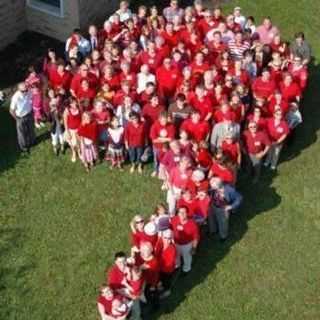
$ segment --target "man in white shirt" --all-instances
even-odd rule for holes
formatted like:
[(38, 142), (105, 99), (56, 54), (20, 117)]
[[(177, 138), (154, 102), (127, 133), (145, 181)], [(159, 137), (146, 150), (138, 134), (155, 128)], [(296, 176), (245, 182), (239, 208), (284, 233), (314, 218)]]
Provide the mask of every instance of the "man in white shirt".
[(151, 82), (155, 84), (156, 84), (156, 79), (155, 75), (149, 72), (149, 66), (146, 64), (145, 64), (141, 66), (140, 71), (137, 76), (137, 93), (139, 94), (143, 92), (146, 88), (147, 83)]
[[(121, 1), (119, 5), (119, 9), (114, 13), (118, 15), (119, 15), (120, 21), (121, 22), (126, 22), (127, 20), (132, 18), (132, 12), (129, 7), (129, 2), (124, 0), (125, 1)], [(109, 19), (110, 22), (113, 22), (113, 17), (112, 15)]]
[(23, 82), (18, 85), (17, 91), (14, 94), (11, 99), (10, 109), (10, 113), (16, 121), (17, 134), (18, 142), (20, 149), (25, 152), (29, 152), (30, 148), (35, 142), (35, 138), (34, 121), (32, 109), (32, 98), (31, 94), (27, 89), (26, 84)]
[(234, 14), (234, 19), (235, 23), (239, 24), (240, 25), (242, 29), (244, 29), (246, 22), (246, 18), (241, 13), (241, 8), (239, 7), (235, 7), (234, 9), (233, 16)]

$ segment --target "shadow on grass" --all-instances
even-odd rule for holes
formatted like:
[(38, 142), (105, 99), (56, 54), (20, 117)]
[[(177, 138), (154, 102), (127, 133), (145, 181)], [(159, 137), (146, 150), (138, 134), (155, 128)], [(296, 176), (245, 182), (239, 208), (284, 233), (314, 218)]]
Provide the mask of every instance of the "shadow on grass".
[[(281, 203), (282, 197), (272, 185), (272, 181), (276, 174), (264, 170), (259, 184), (252, 185), (251, 180), (243, 174), (240, 174), (239, 181), (237, 187), (243, 195), (244, 201), (240, 211), (231, 217), (230, 236), (228, 240), (224, 243), (220, 243), (217, 238), (210, 238), (206, 237), (203, 239), (194, 261), (193, 268), (190, 275), (185, 278), (177, 280), (173, 289), (172, 296), (162, 303), (160, 310), (153, 314), (148, 314), (147, 319), (156, 320), (163, 314), (168, 314), (173, 313), (178, 306), (183, 302), (190, 291), (197, 286), (206, 280), (207, 276), (212, 273), (217, 265), (229, 252), (232, 247), (243, 238), (248, 230), (248, 224), (250, 220), (255, 218), (258, 214), (266, 214)], [(319, 66), (312, 64), (310, 67), (310, 76), (309, 85), (303, 103), (303, 109), (304, 123), (295, 131), (295, 138), (293, 142), (283, 150), (281, 162), (289, 161), (294, 158), (299, 156), (303, 151), (312, 145), (317, 141), (317, 133), (320, 127), (320, 113), (319, 109), (320, 101), (320, 94), (317, 87), (320, 82), (320, 73)]]
[(17, 312), (16, 307), (19, 302), (23, 300), (30, 290), (26, 284), (26, 277), (36, 266), (32, 263), (28, 263), (21, 255), (24, 240), (22, 230), (18, 228), (11, 228), (6, 226), (6, 224), (2, 224), (0, 227), (0, 258), (1, 262), (0, 269), (0, 294), (1, 298), (0, 317), (2, 319), (13, 319)]

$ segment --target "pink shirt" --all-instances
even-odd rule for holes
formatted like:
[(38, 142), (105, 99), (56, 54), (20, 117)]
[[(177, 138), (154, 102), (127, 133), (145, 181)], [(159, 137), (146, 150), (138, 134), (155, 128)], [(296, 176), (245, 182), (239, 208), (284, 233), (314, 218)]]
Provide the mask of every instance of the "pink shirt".
[(192, 173), (192, 170), (188, 170), (182, 173), (179, 167), (174, 167), (174, 168), (170, 170), (170, 184), (175, 187), (181, 189), (185, 189), (187, 185), (188, 181), (191, 177)]
[(259, 35), (260, 42), (263, 44), (271, 44), (275, 36), (275, 35), (279, 34), (279, 31), (277, 27), (273, 26), (269, 29), (267, 29), (264, 25), (260, 25), (262, 26), (257, 27), (256, 31)]

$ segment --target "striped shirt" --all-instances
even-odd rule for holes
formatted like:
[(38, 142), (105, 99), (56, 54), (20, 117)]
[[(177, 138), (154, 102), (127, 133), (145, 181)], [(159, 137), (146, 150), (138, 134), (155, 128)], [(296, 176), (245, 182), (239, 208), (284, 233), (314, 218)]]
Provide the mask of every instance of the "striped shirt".
[(243, 57), (244, 52), (249, 49), (250, 49), (250, 45), (248, 42), (244, 41), (240, 44), (237, 44), (235, 40), (230, 40), (228, 43), (230, 54), (233, 60), (241, 60)]

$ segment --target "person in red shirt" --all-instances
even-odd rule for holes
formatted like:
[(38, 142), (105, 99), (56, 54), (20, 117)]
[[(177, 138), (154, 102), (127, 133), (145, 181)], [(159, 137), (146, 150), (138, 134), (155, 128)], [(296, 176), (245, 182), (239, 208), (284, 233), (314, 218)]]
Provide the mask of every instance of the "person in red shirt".
[(88, 100), (90, 104), (91, 105), (93, 101), (96, 96), (96, 91), (92, 88), (90, 88), (89, 83), (90, 82), (86, 79), (82, 79), (84, 80), (81, 80), (80, 86), (77, 92), (76, 96), (79, 101), (86, 100)]
[(109, 286), (103, 285), (100, 289), (100, 294), (97, 300), (97, 305), (98, 311), (102, 320), (126, 320), (130, 310), (127, 305), (124, 297), (115, 293)]
[(111, 119), (111, 114), (110, 110), (107, 109), (103, 101), (101, 100), (95, 100), (94, 107), (94, 109), (92, 113), (94, 119), (97, 123), (98, 127), (98, 130), (99, 142), (103, 144), (107, 141), (107, 126)]
[(119, 75), (115, 72), (114, 68), (110, 65), (106, 65), (103, 70), (103, 76), (100, 80), (100, 83), (101, 87), (104, 83), (108, 83), (111, 90), (118, 91), (116, 90), (120, 89), (120, 84)]
[(253, 181), (254, 183), (258, 182), (260, 176), (261, 168), (262, 163), (263, 159), (268, 152), (270, 148), (271, 143), (266, 133), (262, 130), (258, 130), (258, 126), (256, 122), (250, 121), (248, 125), (248, 130), (244, 130), (242, 138), (243, 144), (243, 151), (247, 157), (247, 161), (249, 165), (249, 173), (253, 168)]
[(265, 68), (262, 72), (262, 76), (255, 79), (252, 85), (252, 89), (254, 98), (258, 97), (268, 99), (274, 92), (276, 88), (276, 84), (275, 84), (274, 80), (271, 79), (271, 74), (269, 70), (270, 69)]
[(300, 103), (299, 102), (301, 98), (301, 90), (299, 86), (296, 82), (293, 81), (293, 78), (290, 73), (286, 73), (283, 77), (283, 82), (280, 83), (280, 90), (283, 98), (287, 103), (296, 102)]
[(281, 92), (282, 91), (276, 90), (273, 95), (269, 98), (268, 105), (268, 116), (271, 117), (274, 113), (276, 109), (280, 109), (285, 116), (289, 110), (289, 105), (288, 101), (285, 100)]
[(71, 96), (69, 106), (66, 107), (63, 114), (63, 118), (65, 130), (65, 140), (69, 145), (71, 149), (72, 155), (71, 160), (72, 162), (76, 162), (77, 155), (80, 155), (79, 148), (79, 142), (78, 129), (81, 123), (81, 112), (79, 108), (79, 106), (76, 99), (72, 97)]
[(254, 121), (257, 125), (257, 130), (260, 131), (260, 130), (265, 131), (266, 129), (266, 118), (262, 116), (262, 112), (260, 108), (256, 106), (256, 107), (253, 108), (253, 112), (248, 115), (246, 121), (247, 119), (247, 123)]
[(84, 112), (82, 115), (82, 120), (80, 125), (78, 129), (78, 135), (80, 139), (80, 147), (81, 159), (88, 173), (92, 169), (98, 156), (97, 150), (98, 130), (98, 126), (95, 120), (93, 119), (92, 114), (88, 112)]
[(56, 69), (55, 69), (51, 72), (51, 76), (49, 80), (49, 84), (55, 91), (59, 91), (60, 89), (64, 89), (65, 91), (69, 91), (71, 83), (72, 78), (72, 74), (68, 71), (67, 71), (63, 62), (59, 62), (61, 63), (58, 63)]
[(121, 71), (119, 74), (119, 80), (122, 84), (123, 81), (127, 81), (129, 84), (131, 88), (131, 90), (135, 88), (136, 88), (137, 82), (137, 80), (136, 73), (131, 70), (131, 68), (130, 63), (126, 61), (122, 61), (120, 66), (121, 70)]
[(149, 67), (150, 72), (152, 73), (156, 72), (157, 68), (161, 65), (162, 61), (161, 56), (158, 54), (157, 53), (155, 43), (151, 41), (149, 41), (148, 44), (147, 49), (146, 51), (142, 51), (139, 55), (139, 64), (140, 68), (142, 65), (148, 65)]
[(197, 205), (196, 200), (192, 195), (191, 191), (188, 189), (184, 189), (181, 194), (181, 198), (177, 201), (177, 208), (184, 207), (186, 207), (188, 212), (188, 218), (194, 219), (193, 218), (196, 213)]
[(177, 249), (177, 256), (176, 265), (178, 268), (181, 264), (181, 258), (183, 258), (183, 265), (182, 270), (185, 275), (191, 271), (192, 263), (192, 257), (195, 253), (200, 239), (200, 235), (199, 228), (195, 221), (188, 218), (188, 213), (186, 207), (180, 207), (177, 211), (177, 215), (171, 218), (171, 224)]
[(232, 170), (228, 164), (228, 160), (227, 156), (223, 154), (221, 150), (219, 151), (218, 151), (216, 155), (208, 175), (209, 178), (214, 177), (218, 177), (225, 183), (227, 183), (233, 185), (235, 184), (236, 178), (234, 170)]
[(267, 121), (267, 125), (266, 127), (268, 135), (271, 141), (271, 146), (268, 152), (266, 161), (265, 161), (264, 165), (267, 166), (271, 165), (270, 169), (275, 170), (277, 166), (281, 150), (282, 150), (283, 144), (289, 133), (289, 128), (287, 123), (282, 117), (282, 113), (280, 110), (276, 110), (274, 114), (273, 118), (269, 118)]
[(149, 101), (143, 106), (142, 113), (143, 118), (146, 124), (147, 129), (150, 130), (151, 126), (157, 121), (161, 113), (165, 111), (165, 107), (160, 102), (158, 95), (154, 93), (149, 97)]
[(163, 38), (170, 49), (174, 48), (177, 44), (178, 43), (178, 39), (179, 33), (174, 30), (174, 27), (172, 23), (170, 22), (168, 22), (165, 27), (165, 30), (160, 33), (161, 37)]
[(174, 139), (175, 135), (175, 129), (174, 125), (168, 122), (168, 116), (166, 112), (161, 112), (159, 116), (157, 121), (151, 126), (150, 134), (150, 138), (152, 142), (154, 159), (153, 158), (154, 164), (154, 170), (152, 174), (152, 178), (153, 177), (157, 176), (159, 172), (159, 153), (164, 143), (168, 143)]
[(157, 69), (156, 73), (156, 77), (158, 86), (158, 91), (160, 96), (164, 100), (168, 100), (172, 98), (174, 96), (176, 88), (181, 76), (179, 70), (171, 65), (171, 59), (166, 57), (163, 61), (163, 65)]
[(154, 248), (150, 242), (142, 242), (140, 248), (139, 253), (136, 257), (136, 264), (143, 270), (143, 274), (145, 281), (146, 285), (145, 290), (145, 296), (148, 303), (150, 303), (153, 308), (157, 308), (159, 303), (159, 297), (158, 286), (160, 278), (160, 266), (158, 258), (154, 255)]
[(78, 93), (78, 91), (81, 85), (81, 81), (85, 79), (89, 81), (89, 86), (94, 89), (96, 88), (98, 84), (98, 80), (96, 76), (93, 73), (89, 72), (89, 69), (87, 65), (83, 64), (79, 67), (79, 72), (74, 75), (71, 82), (70, 89), (72, 96), (76, 97)]
[(194, 109), (199, 111), (201, 116), (201, 120), (208, 121), (212, 118), (213, 112), (212, 102), (209, 96), (207, 94), (206, 96), (206, 91), (203, 85), (197, 85), (195, 89), (195, 94), (191, 96), (189, 100), (190, 104)]
[(227, 133), (224, 140), (222, 141), (221, 148), (223, 154), (227, 155), (230, 160), (231, 160), (232, 164), (236, 166), (238, 168), (240, 168), (241, 164), (241, 153), (240, 146), (239, 142), (235, 140), (233, 135), (229, 133)]
[(292, 60), (292, 64), (291, 62), (288, 67), (288, 71), (292, 76), (295, 82), (298, 83), (302, 92), (306, 89), (308, 78), (308, 71), (307, 66), (303, 65), (302, 60), (302, 58), (298, 56), (294, 56)]
[(216, 124), (217, 123), (228, 121), (235, 122), (236, 120), (236, 113), (232, 110), (231, 109), (229, 104), (227, 103), (229, 102), (222, 102), (220, 108), (216, 111), (215, 112), (213, 117)]
[(115, 254), (114, 261), (114, 265), (108, 270), (107, 271), (107, 282), (112, 290), (121, 293), (122, 291), (125, 287), (124, 282), (125, 284), (127, 262), (127, 258), (125, 253), (121, 251)]
[(206, 141), (200, 141), (199, 144), (195, 144), (193, 145), (194, 159), (197, 164), (198, 167), (205, 172), (208, 172), (212, 165), (212, 156), (210, 152), (209, 151), (208, 142)]
[(194, 140), (198, 143), (201, 141), (207, 141), (210, 131), (210, 125), (205, 120), (201, 121), (201, 116), (199, 111), (197, 110), (193, 110), (190, 119), (188, 119), (184, 120), (181, 126), (181, 130), (182, 130), (186, 131), (189, 137), (189, 138)]
[(135, 113), (136, 112), (131, 112), (129, 116), (129, 121), (125, 128), (124, 136), (126, 148), (128, 151), (131, 164), (130, 173), (133, 173), (137, 167), (140, 174), (142, 173), (142, 162), (141, 158), (143, 153), (147, 138), (146, 136), (145, 123), (141, 122), (139, 114)]
[(161, 233), (161, 238), (160, 236), (156, 246), (155, 253), (158, 259), (160, 267), (160, 280), (162, 284), (164, 290), (162, 294), (161, 293), (161, 298), (168, 297), (171, 293), (172, 280), (174, 272), (175, 272), (176, 264), (177, 251), (176, 246), (174, 242), (172, 230), (168, 229)]

